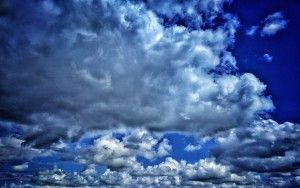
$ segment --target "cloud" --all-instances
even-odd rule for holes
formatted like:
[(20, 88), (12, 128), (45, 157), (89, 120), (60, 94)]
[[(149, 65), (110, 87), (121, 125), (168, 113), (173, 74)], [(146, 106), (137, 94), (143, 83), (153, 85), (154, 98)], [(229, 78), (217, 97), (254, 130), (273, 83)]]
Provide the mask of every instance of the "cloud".
[(123, 132), (120, 138), (113, 136), (115, 134), (112, 132), (107, 132), (98, 138), (94, 140), (92, 145), (83, 147), (78, 147), (77, 156), (73, 159), (79, 162), (85, 164), (97, 164), (104, 165), (108, 168), (113, 170), (118, 169), (130, 167), (136, 163), (137, 163), (137, 157), (144, 157), (145, 159), (152, 160), (163, 157), (169, 156), (172, 151), (172, 147), (169, 143), (168, 139), (158, 136), (144, 129), (133, 129), (135, 130)]
[(135, 160), (132, 155), (129, 149), (125, 147), (123, 143), (118, 140), (113, 138), (109, 136), (104, 136), (99, 139), (95, 140), (94, 147), (95, 154), (94, 157), (94, 161), (98, 163), (113, 167), (121, 167), (126, 165), (127, 166), (129, 165)]
[(23, 171), (27, 169), (28, 169), (28, 162), (18, 165), (13, 166), (13, 169), (17, 171)]
[(144, 167), (137, 163), (130, 168), (126, 168), (121, 171), (116, 171), (108, 169), (104, 173), (99, 174), (93, 165), (88, 166), (86, 169), (79, 173), (66, 172), (56, 167), (52, 170), (48, 170), (40, 171), (36, 177), (32, 177), (31, 181), (36, 183), (36, 185), (51, 186), (68, 186), (76, 184), (82, 186), (181, 186), (200, 186), (198, 185), (207, 186), (219, 185), (223, 182), (228, 182), (223, 185), (241, 185), (245, 182), (249, 183), (253, 182), (257, 179), (250, 174), (244, 176), (240, 176), (230, 172), (230, 167), (216, 163), (213, 158), (202, 160), (192, 164), (185, 161), (177, 161), (172, 158), (166, 158), (165, 161), (158, 165)]
[[(207, 29), (191, 30), (185, 26), (173, 25), (167, 28), (161, 23), (159, 15), (160, 9), (152, 3), (107, 1), (89, 2), (75, 1), (70, 3), (50, 1), (25, 3), (14, 1), (10, 3), (9, 11), (1, 23), (1, 54), (5, 60), (0, 64), (1, 78), (1, 119), (25, 124), (33, 128), (24, 137), (24, 145), (31, 145), (37, 148), (44, 148), (61, 139), (73, 141), (89, 130), (106, 130), (118, 127), (144, 127), (151, 130), (162, 131), (169, 130), (198, 131), (205, 135), (247, 123), (261, 113), (265, 113), (273, 109), (272, 100), (264, 95), (265, 86), (253, 74), (230, 74), (235, 68), (236, 61), (227, 48), (234, 43), (234, 34), (239, 22), (233, 16), (223, 13), (222, 8), (223, 1), (202, 1), (198, 4), (194, 2), (184, 4), (177, 14), (182, 14), (186, 10), (194, 9), (195, 14), (207, 14), (202, 20), (213, 22), (215, 13), (224, 18), (224, 23), (217, 25), (216, 29)], [(170, 1), (171, 6), (177, 7), (177, 3)], [(49, 132), (43, 136), (41, 132)], [(23, 11), (28, 12), (24, 16)]]
[(268, 54), (265, 54), (263, 55), (264, 61), (270, 63), (268, 62), (272, 62), (273, 58), (274, 57)]
[[(0, 136), (0, 164), (10, 164), (12, 171), (0, 173), (0, 179), (15, 179), (41, 186), (135, 186), (139, 185), (166, 186), (202, 186), (281, 185), (289, 172), (290, 186), (299, 179), (299, 150), (297, 146), (299, 134), (296, 124), (289, 123), (279, 124), (270, 120), (261, 120), (260, 116), (274, 109), (271, 98), (265, 95), (266, 85), (250, 73), (239, 73), (232, 52), (236, 30), (239, 25), (237, 18), (223, 11), (223, 4), (231, 2), (223, 0), (211, 0), (182, 2), (170, 0), (158, 2), (100, 0), (102, 1), (6, 1), (0, 5), (1, 12), (0, 27), (0, 58)], [(194, 133), (198, 136), (208, 136), (212, 140), (217, 140), (218, 144), (208, 158), (192, 162), (177, 159), (172, 153), (175, 147), (164, 135), (170, 131)], [(82, 171), (74, 172), (65, 171), (56, 166), (52, 169), (37, 169), (35, 174), (26, 170), (37, 157), (52, 155), (58, 155), (61, 161), (69, 160), (85, 167)], [(275, 13), (264, 20), (269, 36), (280, 30), (272, 26), (285, 21), (281, 13)], [(199, 151), (203, 142), (199, 141), (198, 145), (186, 144), (182, 151)], [(150, 166), (142, 165), (138, 158), (151, 161)], [(96, 170), (100, 164), (105, 169), (103, 173)], [(274, 182), (264, 182), (264, 175)]]
[(237, 168), (236, 169), (263, 173), (264, 172), (281, 172), (279, 173), (288, 172), (292, 172), (298, 169), (299, 165), (299, 149), (298, 145), (300, 136), (299, 131), (298, 124), (288, 123), (279, 124), (272, 120), (262, 120), (257, 122), (255, 122), (251, 127), (240, 128), (232, 130), (228, 136), (218, 138), (219, 146), (215, 148), (213, 154), (217, 159), (226, 163), (230, 163)]
[(279, 32), (281, 30), (285, 29), (287, 24), (287, 19), (286, 21), (282, 12), (276, 12), (272, 14), (267, 16), (264, 20), (264, 24), (261, 31), (261, 36), (272, 36)]
[(39, 155), (45, 154), (49, 153), (43, 150), (34, 148), (29, 146), (24, 146), (21, 144), (25, 141), (22, 138), (22, 132), (24, 132), (21, 127), (23, 126), (14, 123), (4, 122), (0, 121), (0, 127), (1, 133), (0, 142), (1, 155), (0, 156), (0, 164), (8, 163), (12, 162), (13, 163), (18, 163), (30, 160), (35, 157)]
[(190, 152), (195, 152), (193, 151), (200, 150), (202, 147), (202, 145), (196, 145), (188, 144), (184, 149), (185, 151)]
[(246, 30), (246, 35), (250, 36), (254, 36), (256, 33), (259, 27), (257, 26), (252, 26)]

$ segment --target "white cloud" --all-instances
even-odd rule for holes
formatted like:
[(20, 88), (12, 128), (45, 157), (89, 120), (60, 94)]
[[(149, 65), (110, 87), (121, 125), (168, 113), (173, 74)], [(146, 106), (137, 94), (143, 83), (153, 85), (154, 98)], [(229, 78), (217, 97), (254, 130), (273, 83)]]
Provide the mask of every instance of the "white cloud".
[(28, 169), (28, 162), (18, 165), (13, 166), (12, 168), (17, 171), (23, 171), (27, 169)]
[(103, 132), (101, 137), (94, 140), (94, 144), (90, 146), (80, 147), (76, 147), (77, 151), (80, 155), (75, 156), (75, 161), (85, 164), (92, 164), (94, 163), (106, 166), (111, 169), (114, 169), (130, 167), (137, 163), (137, 156), (144, 157), (149, 160), (155, 159), (159, 157), (164, 157), (169, 155), (172, 151), (172, 147), (169, 143), (168, 139), (156, 135), (150, 132), (145, 129), (134, 129), (134, 130), (122, 132), (120, 133), (124, 134), (121, 139), (114, 137), (112, 132)]
[(163, 140), (159, 145), (157, 151), (157, 156), (160, 157), (166, 156), (169, 155), (172, 150), (172, 146), (170, 144), (169, 146), (169, 141), (167, 139), (163, 139)]
[(286, 21), (282, 12), (276, 12), (266, 17), (264, 21), (264, 24), (261, 31), (261, 36), (272, 36), (279, 32), (281, 30), (285, 29), (287, 25), (287, 19)]
[(94, 160), (95, 162), (100, 164), (109, 166), (114, 168), (127, 166), (131, 164), (135, 161), (135, 159), (130, 150), (130, 149), (126, 148), (123, 143), (109, 135), (106, 135), (102, 137), (96, 140), (95, 140), (93, 149), (95, 154), (94, 156)]
[[(239, 21), (231, 15), (223, 15), (226, 22), (215, 29), (201, 29), (190, 31), (187, 27), (174, 25), (166, 28), (161, 23), (160, 19), (156, 14), (158, 7), (138, 2), (99, 1), (96, 7), (88, 1), (76, 1), (67, 5), (54, 3), (43, 5), (32, 3), (26, 4), (33, 15), (37, 11), (41, 23), (45, 24), (43, 29), (31, 22), (31, 17), (20, 16), (21, 21), (7, 18), (11, 24), (0, 26), (10, 31), (5, 41), (16, 41), (11, 49), (19, 49), (23, 39), (19, 38), (18, 32), (22, 32), (28, 43), (20, 50), (5, 54), (6, 63), (0, 64), (3, 75), (1, 82), (4, 93), (13, 93), (13, 95), (3, 97), (1, 104), (6, 113), (10, 113), (10, 117), (19, 118), (23, 123), (32, 125), (32, 132), (25, 139), (26, 143), (38, 147), (45, 147), (62, 139), (71, 140), (91, 130), (106, 130), (119, 127), (144, 127), (148, 129), (159, 131), (171, 130), (198, 131), (205, 135), (240, 125), (250, 121), (260, 112), (266, 112), (273, 109), (271, 99), (264, 96), (264, 89), (256, 91), (252, 88), (265, 88), (264, 84), (250, 74), (230, 75), (230, 70), (236, 67), (236, 61), (227, 48), (234, 43), (234, 34)], [(213, 22), (216, 12), (221, 15), (223, 1), (202, 1), (199, 5), (195, 2), (186, 4), (186, 11), (200, 7), (197, 14), (205, 13), (204, 21)], [(19, 27), (18, 21), (26, 22), (28, 27)], [(47, 136), (41, 136), (44, 130), (48, 132)], [(46, 6), (47, 11), (39, 8)], [(215, 70), (223, 70), (220, 74)], [(12, 67), (10, 61), (15, 62)], [(54, 33), (53, 28), (58, 28)]]
[(201, 149), (202, 147), (202, 145), (195, 145), (189, 144), (183, 149), (188, 152), (193, 152)]
[(272, 56), (269, 54), (264, 54), (263, 57), (265, 62), (272, 62), (273, 60), (273, 56)]
[[(250, 173), (243, 176), (238, 175), (232, 172), (229, 166), (219, 164), (212, 158), (204, 159), (192, 164), (185, 161), (177, 161), (172, 158), (166, 158), (165, 161), (158, 165), (144, 167), (137, 163), (133, 164), (131, 167), (125, 168), (119, 171), (108, 169), (102, 174), (97, 174), (93, 165), (88, 167), (82, 173), (68, 173), (56, 167), (52, 170), (41, 171), (35, 181), (39, 185), (69, 186), (75, 183), (81, 186), (159, 186), (185, 186), (202, 183), (203, 185), (214, 184), (218, 185), (220, 180), (227, 182), (233, 182), (237, 183), (244, 182), (250, 183), (254, 181)], [(211, 182), (205, 182), (208, 178)]]
[(257, 26), (252, 26), (246, 30), (246, 35), (250, 36), (254, 36), (256, 33), (259, 27)]
[(108, 170), (104, 173), (101, 177), (105, 182), (112, 183), (120, 182), (121, 185), (132, 185), (136, 184), (143, 185), (171, 185), (175, 186), (182, 185), (188, 185), (197, 184), (202, 182), (204, 186), (209, 184), (205, 180), (209, 179), (211, 184), (217, 183), (219, 180), (239, 183), (240, 182), (252, 182), (253, 180), (250, 175), (246, 175), (248, 178), (234, 174), (228, 166), (216, 163), (214, 159), (210, 158), (201, 160), (197, 162), (192, 164), (185, 161), (177, 161), (172, 158), (166, 158), (166, 160), (159, 165), (149, 166), (145, 168), (138, 165), (134, 168), (128, 169), (124, 171), (119, 172)]

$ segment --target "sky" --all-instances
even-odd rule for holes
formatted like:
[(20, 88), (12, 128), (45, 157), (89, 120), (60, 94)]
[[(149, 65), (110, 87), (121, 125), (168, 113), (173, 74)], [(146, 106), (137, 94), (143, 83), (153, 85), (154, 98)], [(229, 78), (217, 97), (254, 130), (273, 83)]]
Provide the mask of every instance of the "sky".
[(35, 0), (29, 1), (5, 0), (0, 2), (0, 186), (32, 186), (95, 187), (125, 186), (132, 187), (255, 187), (260, 186), (283, 187), (300, 187), (300, 165), (299, 92), (300, 70), (298, 54), (300, 43), (299, 2), (290, 0), (244, 0), (194, 0), (188, 1), (120, 0)]

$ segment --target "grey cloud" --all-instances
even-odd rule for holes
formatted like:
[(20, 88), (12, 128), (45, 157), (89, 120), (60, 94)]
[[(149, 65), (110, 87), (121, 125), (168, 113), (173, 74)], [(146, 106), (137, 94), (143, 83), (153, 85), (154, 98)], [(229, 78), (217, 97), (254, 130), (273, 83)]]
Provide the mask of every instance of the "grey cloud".
[(0, 164), (9, 163), (9, 162), (16, 163), (19, 165), (21, 165), (18, 163), (30, 160), (36, 156), (40, 155), (42, 154), (42, 150), (34, 148), (30, 146), (24, 146), (23, 143), (24, 141), (22, 137), (23, 132), (27, 130), (22, 129), (22, 125), (17, 124), (9, 122), (2, 122), (1, 120), (0, 125), (1, 134), (0, 141), (0, 148), (1, 152), (0, 157)]
[[(26, 143), (39, 147), (47, 147), (61, 138), (72, 140), (88, 130), (101, 129), (108, 129), (125, 126), (130, 127), (144, 127), (154, 130), (194, 130), (207, 134), (237, 126), (251, 120), (259, 113), (273, 109), (272, 101), (264, 95), (265, 86), (251, 74), (230, 75), (230, 69), (235, 67), (235, 59), (226, 49), (234, 42), (234, 35), (237, 24), (236, 19), (229, 19), (215, 30), (210, 29), (190, 31), (186, 28), (181, 26), (164, 27), (150, 7), (151, 3), (146, 5), (142, 2), (92, 1), (57, 2), (50, 1), (25, 3), (14, 1), (10, 1), (9, 14), (1, 18), (1, 39), (5, 45), (1, 45), (2, 60), (0, 65), (1, 77), (1, 119), (8, 119), (30, 125), (33, 131), (26, 138)], [(194, 6), (201, 7), (209, 6), (209, 10), (221, 12), (222, 1), (206, 1)], [(41, 137), (40, 130), (50, 132), (45, 138)], [(223, 65), (222, 74), (213, 72)], [(205, 7), (200, 10), (205, 12)], [(23, 11), (27, 12), (24, 16)]]
[[(86, 168), (81, 172), (72, 173), (61, 170), (56, 167), (52, 170), (42, 170), (34, 177), (27, 174), (19, 174), (20, 178), (32, 183), (34, 185), (70, 186), (75, 184), (82, 186), (191, 186), (229, 187), (236, 186), (296, 186), (299, 178), (299, 150), (298, 146), (299, 138), (299, 130), (296, 124), (289, 123), (279, 124), (271, 120), (258, 120), (253, 125), (232, 129), (229, 134), (221, 135), (217, 135), (213, 138), (219, 143), (214, 149), (210, 158), (202, 159), (195, 163), (190, 163), (184, 160), (178, 161), (168, 156), (165, 161), (157, 165), (144, 167), (135, 159), (139, 155), (143, 155), (150, 158), (160, 156), (160, 147), (165, 148), (169, 147), (167, 141), (143, 129), (122, 133), (122, 137), (113, 137), (111, 132), (103, 132), (101, 137), (95, 139), (93, 146), (87, 147), (74, 147), (87, 153), (84, 154), (79, 152), (75, 154), (75, 161), (86, 164)], [(96, 171), (95, 166), (96, 163), (108, 166), (106, 171), (102, 174)], [(210, 138), (207, 137), (203, 140), (199, 140), (200, 143)]]
[(218, 140), (220, 145), (214, 150), (213, 154), (219, 161), (223, 161), (225, 163), (231, 163), (238, 170), (252, 171), (261, 173), (278, 172), (292, 172), (298, 169), (300, 163), (299, 158), (300, 150), (299, 145), (300, 137), (298, 124), (288, 123), (279, 124), (272, 120), (262, 120), (253, 124), (253, 126), (243, 128), (233, 129), (227, 137), (220, 137)]

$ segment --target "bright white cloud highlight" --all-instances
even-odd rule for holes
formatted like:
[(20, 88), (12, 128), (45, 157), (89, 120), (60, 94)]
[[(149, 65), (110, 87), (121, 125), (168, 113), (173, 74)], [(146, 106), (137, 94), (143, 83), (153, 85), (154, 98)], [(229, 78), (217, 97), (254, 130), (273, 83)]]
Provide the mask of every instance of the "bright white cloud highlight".
[(276, 12), (266, 17), (264, 21), (264, 24), (261, 31), (261, 36), (272, 36), (279, 32), (280, 31), (286, 28), (287, 24), (287, 19), (286, 21), (282, 12)]

